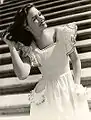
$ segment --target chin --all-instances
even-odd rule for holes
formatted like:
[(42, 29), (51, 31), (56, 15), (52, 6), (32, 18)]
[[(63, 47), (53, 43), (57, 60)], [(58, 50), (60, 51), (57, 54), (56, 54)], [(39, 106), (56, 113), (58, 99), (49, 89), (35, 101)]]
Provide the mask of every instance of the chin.
[(45, 24), (44, 27), (44, 29), (47, 28), (47, 24)]
[(43, 30), (47, 28), (47, 25), (45, 25), (40, 29)]

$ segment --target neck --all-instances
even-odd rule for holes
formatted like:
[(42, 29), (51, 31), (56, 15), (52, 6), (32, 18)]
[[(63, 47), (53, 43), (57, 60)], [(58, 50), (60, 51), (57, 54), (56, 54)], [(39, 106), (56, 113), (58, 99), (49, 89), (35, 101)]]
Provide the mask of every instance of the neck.
[(36, 40), (36, 41), (40, 41), (41, 37), (41, 33), (40, 35), (34, 35), (34, 36)]
[(37, 33), (33, 33), (35, 38), (37, 42), (39, 42), (43, 40), (43, 36), (45, 32), (45, 29), (40, 32), (36, 34)]
[(52, 36), (54, 35), (50, 36), (50, 31), (49, 33), (48, 29), (44, 29), (46, 30), (43, 30), (40, 36), (35, 36), (37, 46), (41, 49), (45, 48), (45, 47), (49, 46), (49, 45), (54, 43), (53, 38)]
[(40, 41), (42, 38), (43, 34), (45, 30), (45, 29), (41, 31), (36, 33), (34, 32), (33, 31), (34, 38), (35, 36), (36, 41)]

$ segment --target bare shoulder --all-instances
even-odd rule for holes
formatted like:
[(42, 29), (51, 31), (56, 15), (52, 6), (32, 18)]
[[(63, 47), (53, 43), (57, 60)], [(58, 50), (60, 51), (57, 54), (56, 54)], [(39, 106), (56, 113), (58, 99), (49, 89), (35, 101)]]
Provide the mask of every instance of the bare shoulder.
[(49, 27), (47, 30), (48, 33), (52, 35), (53, 33), (53, 35), (57, 33), (57, 32), (62, 30), (63, 28), (63, 26), (62, 25), (58, 25), (60, 26)]
[(50, 31), (53, 31), (57, 29), (59, 29), (64, 25), (60, 25), (56, 26), (46, 28)]
[(47, 28), (47, 33), (52, 35), (50, 36), (54, 38), (57, 36), (58, 33), (59, 35), (62, 30), (63, 32), (62, 27), (64, 26), (58, 25), (60, 26), (56, 26)]
[(50, 32), (54, 32), (55, 31), (55, 27), (49, 27), (45, 30), (50, 33)]

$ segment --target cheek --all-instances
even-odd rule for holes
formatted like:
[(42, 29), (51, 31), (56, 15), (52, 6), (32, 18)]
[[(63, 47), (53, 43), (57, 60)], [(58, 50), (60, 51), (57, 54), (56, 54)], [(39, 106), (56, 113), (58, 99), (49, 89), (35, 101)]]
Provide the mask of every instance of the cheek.
[(42, 15), (42, 19), (45, 19), (44, 15), (43, 17)]
[(38, 27), (38, 20), (35, 20), (33, 24), (37, 25)]

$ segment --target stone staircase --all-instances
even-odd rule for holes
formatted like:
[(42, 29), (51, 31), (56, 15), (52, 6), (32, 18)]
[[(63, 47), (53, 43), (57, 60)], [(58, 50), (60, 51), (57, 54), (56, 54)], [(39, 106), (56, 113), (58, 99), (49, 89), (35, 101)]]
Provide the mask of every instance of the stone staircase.
[[(1, 32), (5, 30), (11, 23), (13, 23), (14, 16), (17, 10), (26, 4), (30, 2), (33, 2), (38, 9), (43, 13), (46, 19), (46, 21), (49, 27), (53, 27), (58, 25), (62, 25), (67, 23), (74, 22), (78, 25), (77, 44), (76, 43), (77, 51), (78, 51), (82, 66), (81, 77), (81, 83), (89, 89), (91, 89), (91, 0), (42, 0), (6, 0), (3, 2), (5, 3), (0, 5), (0, 30)], [(14, 120), (14, 119), (18, 120), (29, 119), (29, 106), (28, 95), (29, 91), (33, 89), (36, 84), (41, 77), (41, 73), (37, 67), (31, 69), (30, 75), (26, 80), (20, 81), (16, 76), (14, 72), (12, 64), (11, 57), (8, 46), (1, 40), (0, 41), (0, 120)], [(91, 108), (91, 101), (89, 98), (88, 102), (89, 104), (89, 108)], [(70, 64), (71, 69), (72, 69), (72, 65)]]

